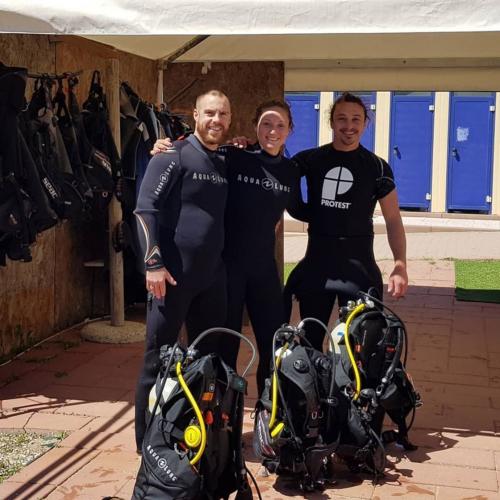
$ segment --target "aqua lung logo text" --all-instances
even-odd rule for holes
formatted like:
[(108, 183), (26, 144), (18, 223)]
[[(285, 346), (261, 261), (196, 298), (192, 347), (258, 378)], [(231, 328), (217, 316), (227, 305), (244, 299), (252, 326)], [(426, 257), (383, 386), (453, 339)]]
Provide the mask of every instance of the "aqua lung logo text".
[(155, 461), (156, 460), (157, 467), (166, 473), (172, 482), (176, 482), (178, 479), (176, 475), (172, 471), (168, 465), (168, 463), (166, 459), (159, 456), (159, 455), (154, 449), (151, 445), (147, 445), (147, 451)]
[(214, 184), (218, 184), (227, 183), (227, 179), (214, 172), (210, 173), (200, 173), (194, 172), (192, 178), (193, 180), (210, 181)]
[(347, 168), (338, 166), (327, 172), (323, 184), (321, 205), (334, 208), (349, 209), (351, 202), (346, 202), (338, 201), (336, 196), (346, 194), (351, 188), (353, 184), (353, 175)]
[(268, 177), (264, 178), (257, 178), (249, 176), (245, 176), (241, 174), (239, 174), (236, 181), (261, 187), (265, 190), (268, 191), (272, 190), (277, 191), (290, 192), (290, 187), (282, 184)]
[(154, 194), (159, 196), (164, 189), (168, 181), (173, 168), (176, 164), (175, 161), (172, 161), (165, 170), (160, 176), (160, 180), (158, 184), (154, 190)]

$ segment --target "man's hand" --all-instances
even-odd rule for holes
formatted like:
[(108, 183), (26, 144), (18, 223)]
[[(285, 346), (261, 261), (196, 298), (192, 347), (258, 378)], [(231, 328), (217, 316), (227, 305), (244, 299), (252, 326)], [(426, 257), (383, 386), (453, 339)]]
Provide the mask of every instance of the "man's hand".
[(153, 155), (153, 156), (157, 154), (162, 153), (172, 148), (173, 144), (173, 143), (170, 138), (166, 138), (164, 139), (158, 139), (155, 143), (152, 150), (151, 149), (150, 154)]
[(146, 288), (156, 299), (160, 299), (166, 295), (166, 291), (167, 283), (175, 287), (177, 283), (167, 269), (163, 267), (159, 269), (151, 271), (146, 271)]
[(388, 291), (393, 297), (398, 298), (403, 297), (406, 293), (408, 286), (408, 277), (406, 269), (406, 265), (402, 263), (396, 263), (394, 268), (389, 278), (388, 287)]

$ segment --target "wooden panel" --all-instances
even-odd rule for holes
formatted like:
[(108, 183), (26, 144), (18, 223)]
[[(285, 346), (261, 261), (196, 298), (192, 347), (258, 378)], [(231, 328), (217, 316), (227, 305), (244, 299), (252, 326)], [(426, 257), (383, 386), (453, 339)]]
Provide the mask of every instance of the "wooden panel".
[[(230, 130), (230, 135), (236, 133), (255, 137), (252, 121), (256, 107), (261, 103), (270, 99), (282, 99), (284, 95), (284, 68), (282, 62), (240, 62), (236, 63), (212, 63), (210, 68), (206, 74), (202, 74), (203, 63), (173, 63), (164, 71), (164, 97), (171, 109), (191, 117), (196, 96), (205, 91), (212, 89), (222, 90), (230, 99), (232, 110), (232, 124)], [(178, 92), (186, 87), (185, 92), (178, 96)], [(175, 96), (174, 102), (169, 101)]]
[[(83, 266), (84, 261), (100, 258), (107, 255), (107, 236), (104, 216), (100, 221), (90, 223), (67, 221), (39, 235), (36, 245), (32, 248), (33, 262), (25, 263), (8, 261), (7, 267), (0, 267), (0, 361), (63, 328), (81, 321), (90, 314), (91, 294), (95, 294), (94, 314), (105, 314), (108, 309), (108, 285), (106, 273), (101, 267), (94, 271)], [(77, 92), (81, 104), (86, 99), (93, 69), (101, 70), (104, 77), (105, 57), (113, 55), (119, 59), (121, 67), (121, 79), (126, 80), (146, 100), (154, 100), (156, 93), (156, 65), (154, 61), (123, 53), (74, 37), (51, 37), (44, 35), (22, 35), (0, 34), (0, 61), (9, 66), (27, 67), (31, 73), (50, 73), (83, 70)], [(27, 96), (31, 94), (33, 81), (29, 80)], [(93, 273), (95, 280), (94, 291), (91, 286)]]
[(156, 62), (139, 56), (118, 51), (99, 50), (98, 43), (75, 37), (66, 36), (62, 37), (54, 36), (50, 38), (56, 41), (56, 48), (57, 72), (84, 70), (79, 77), (80, 82), (77, 88), (77, 94), (80, 104), (86, 99), (90, 85), (93, 70), (100, 70), (103, 87), (105, 85), (104, 78), (106, 55), (112, 55), (120, 61), (120, 81), (127, 81), (139, 96), (148, 102), (154, 102), (156, 95), (156, 85), (157, 79)]
[[(25, 346), (47, 337), (54, 331), (54, 274), (55, 230), (51, 229), (38, 236), (37, 243), (32, 248), (33, 262), (27, 263), (8, 261), (7, 267), (0, 267), (0, 359), (6, 357), (8, 353), (21, 351)], [(0, 39), (0, 60), (7, 66), (27, 67), (32, 72), (53, 72), (55, 61), (54, 49), (46, 35), (17, 35), (1, 34)], [(34, 82), (31, 79), (28, 83), (27, 95), (31, 94), (31, 89)]]
[[(238, 62), (236, 63), (212, 63), (210, 68), (206, 74), (202, 74), (203, 63), (173, 63), (164, 71), (164, 98), (169, 104), (171, 110), (182, 113), (188, 117), (192, 125), (192, 112), (197, 95), (211, 89), (217, 89), (223, 91), (230, 99), (232, 111), (232, 122), (228, 136), (243, 135), (256, 139), (253, 121), (256, 107), (262, 102), (272, 99), (284, 99), (284, 67), (282, 62)], [(281, 275), (283, 278), (284, 247), (283, 223), (279, 223), (276, 233), (276, 246), (275, 253)]]

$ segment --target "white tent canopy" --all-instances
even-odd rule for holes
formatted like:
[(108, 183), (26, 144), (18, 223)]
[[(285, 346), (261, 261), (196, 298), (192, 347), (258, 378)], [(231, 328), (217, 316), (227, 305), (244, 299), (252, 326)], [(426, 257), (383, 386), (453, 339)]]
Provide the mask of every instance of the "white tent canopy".
[(163, 0), (87, 0), (83, 2), (70, 2), (66, 0), (45, 0), (34, 5), (32, 1), (22, 0), (0, 0), (0, 31), (7, 32), (70, 34), (97, 34), (144, 35), (161, 34), (178, 35), (213, 34), (249, 34), (358, 33), (491, 31), (500, 29), (500, 1), (492, 0), (275, 0), (270, 2), (266, 0), (185, 0), (178, 2)]
[[(290, 41), (300, 35), (420, 33), (445, 33), (500, 32), (500, 2), (496, 0), (276, 0), (184, 0), (180, 2), (149, 0), (88, 0), (84, 2), (71, 2), (67, 0), (45, 0), (34, 5), (30, 0), (0, 0), (0, 33), (36, 33), (85, 35), (118, 48), (154, 59), (164, 57), (197, 34), (220, 35), (244, 35), (246, 48), (240, 49), (251, 53), (237, 55), (236, 60), (253, 59), (251, 35), (290, 35)], [(224, 46), (233, 43), (226, 37), (220, 37)], [(308, 45), (298, 37), (303, 52)], [(267, 40), (268, 48), (273, 49), (272, 40)], [(207, 58), (206, 50), (198, 59)], [(265, 46), (258, 51), (265, 56)], [(312, 52), (309, 58), (318, 58)]]

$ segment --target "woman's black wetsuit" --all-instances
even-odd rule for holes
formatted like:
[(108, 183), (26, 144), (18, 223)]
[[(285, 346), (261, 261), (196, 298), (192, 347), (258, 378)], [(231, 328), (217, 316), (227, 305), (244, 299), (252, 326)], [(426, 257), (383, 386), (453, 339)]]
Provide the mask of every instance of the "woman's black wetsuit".
[[(301, 318), (314, 317), (327, 324), (336, 298), (340, 305), (345, 305), (348, 300), (355, 299), (358, 291), (375, 287), (382, 298), (382, 277), (373, 254), (373, 213), (377, 200), (383, 198), (395, 188), (392, 170), (386, 162), (360, 145), (356, 150), (348, 152), (336, 151), (331, 144), (298, 153), (293, 159), (299, 165), (301, 173), (306, 177), (308, 193), (308, 244), (305, 256), (290, 275), (285, 291), (285, 301), (290, 315), (290, 298), (293, 293), (299, 301)], [(310, 323), (306, 325), (307, 337), (314, 347), (321, 350), (325, 332), (320, 325)]]
[[(297, 191), (299, 184), (299, 172), (296, 164), (281, 156), (271, 156), (262, 150), (254, 151), (241, 150), (230, 146), (219, 149), (226, 157), (229, 186), (225, 220), (226, 228), (226, 239), (224, 253), (228, 282), (228, 313), (226, 326), (241, 332), (244, 305), (246, 305), (256, 340), (259, 353), (259, 364), (257, 372), (257, 386), (260, 394), (264, 386), (264, 381), (269, 371), (272, 348), (272, 337), (277, 328), (282, 325), (285, 319), (282, 298), (282, 286), (275, 259), (275, 229), (286, 207), (294, 217), (300, 217), (301, 203)], [(238, 352), (239, 341), (229, 338), (224, 348), (229, 364), (235, 365)]]

